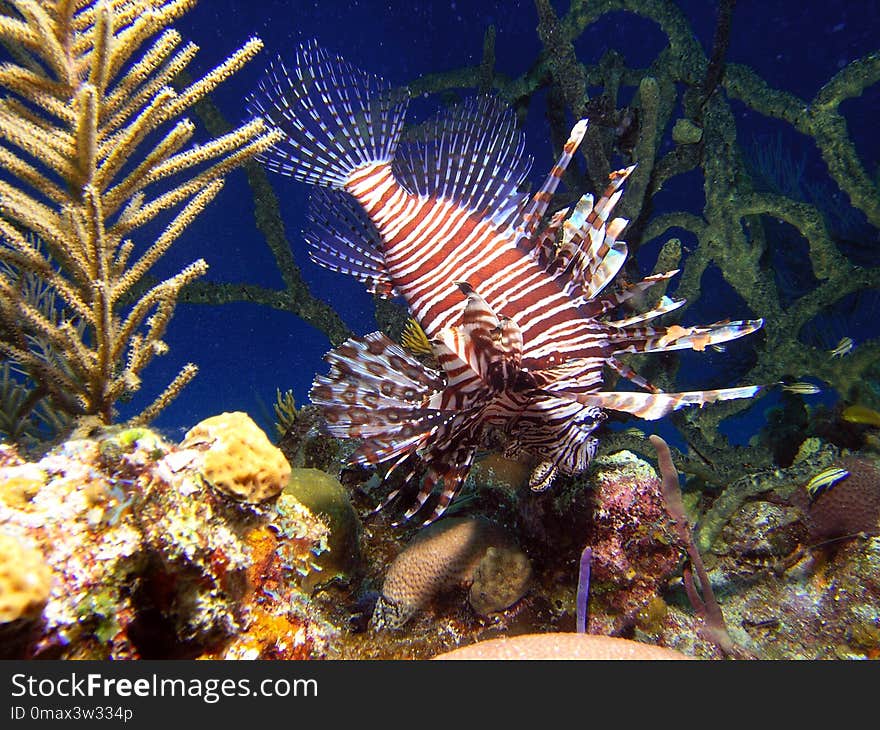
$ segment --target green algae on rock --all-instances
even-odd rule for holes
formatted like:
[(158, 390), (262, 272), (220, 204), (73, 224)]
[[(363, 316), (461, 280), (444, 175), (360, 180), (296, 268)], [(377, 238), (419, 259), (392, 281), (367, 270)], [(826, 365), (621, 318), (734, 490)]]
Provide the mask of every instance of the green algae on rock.
[(338, 479), (320, 470), (312, 468), (294, 468), (282, 493), (294, 497), (314, 514), (319, 516), (328, 527), (327, 550), (318, 555), (313, 562), (313, 569), (302, 578), (301, 585), (305, 591), (310, 592), (334, 579), (349, 576), (356, 570), (360, 559), (359, 541), (361, 528), (359, 519), (350, 502), (348, 492)]

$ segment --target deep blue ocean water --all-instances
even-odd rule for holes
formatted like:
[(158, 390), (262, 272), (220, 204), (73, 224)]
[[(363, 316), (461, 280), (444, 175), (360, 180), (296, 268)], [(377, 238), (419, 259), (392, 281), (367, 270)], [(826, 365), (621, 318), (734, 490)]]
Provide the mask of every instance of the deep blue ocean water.
[[(541, 49), (534, 3), (508, 0), (409, 1), (399, 0), (302, 1), (298, 0), (203, 0), (176, 27), (202, 48), (190, 70), (205, 73), (255, 34), (266, 43), (263, 54), (222, 86), (213, 98), (229, 121), (245, 119), (245, 97), (255, 86), (271, 56), (290, 59), (298, 43), (311, 39), (363, 69), (383, 75), (394, 84), (403, 84), (425, 74), (479, 63), (487, 26), (496, 27), (496, 71), (515, 78), (528, 70)], [(305, 403), (313, 376), (325, 368), (321, 358), (330, 346), (325, 336), (293, 315), (247, 304), (209, 306), (181, 304), (168, 329), (169, 354), (155, 360), (144, 373), (144, 388), (131, 404), (122, 405), (122, 415), (150, 401), (187, 361), (199, 364), (199, 376), (157, 420), (157, 426), (175, 431), (186, 429), (201, 419), (226, 410), (245, 410), (268, 428), (276, 390), (292, 389), (298, 402)], [(750, 65), (772, 87), (786, 90), (808, 100), (844, 65), (880, 47), (880, 1), (868, 0), (831, 3), (814, 0), (739, 0), (736, 5), (728, 61)], [(252, 198), (242, 170), (229, 175), (225, 189), (161, 263), (157, 275), (170, 275), (199, 256), (208, 259), (210, 279), (281, 287), (276, 265), (254, 224)], [(270, 180), (281, 202), (283, 220), (295, 257), (314, 295), (331, 303), (354, 332), (363, 334), (375, 328), (373, 302), (356, 281), (318, 267), (308, 259), (301, 235), (309, 189), (294, 180), (273, 175)], [(629, 67), (646, 67), (665, 44), (665, 37), (652, 22), (623, 12), (608, 16), (575, 41), (580, 60), (594, 63), (611, 47), (623, 54)], [(826, 180), (823, 162), (810, 142), (775, 120), (768, 120), (735, 102), (739, 138), (745, 146), (779, 144), (818, 184)], [(880, 89), (876, 85), (860, 98), (848, 101), (842, 108), (866, 169), (876, 171), (880, 153), (880, 139), (876, 133), (880, 108)], [(553, 162), (543, 105), (535, 100), (526, 122), (528, 151), (536, 158), (531, 180), (538, 185)], [(717, 4), (706, 0), (677, 0), (707, 53), (711, 48)], [(726, 386), (724, 357), (690, 358), (686, 375), (689, 388)], [(699, 214), (703, 203), (701, 183), (697, 176), (665, 191), (656, 211), (686, 209)], [(726, 316), (723, 296), (689, 311), (687, 317), (708, 322)], [(856, 337), (865, 337), (880, 318), (868, 316)], [(412, 105), (418, 111), (430, 111), (431, 99)], [(567, 9), (567, 0), (553, 0), (558, 13)]]

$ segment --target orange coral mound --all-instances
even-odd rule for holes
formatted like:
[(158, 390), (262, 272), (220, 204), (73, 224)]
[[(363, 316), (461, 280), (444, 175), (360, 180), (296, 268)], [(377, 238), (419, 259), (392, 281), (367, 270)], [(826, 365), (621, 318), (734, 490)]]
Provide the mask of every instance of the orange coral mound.
[(605, 636), (575, 633), (544, 633), (522, 635), (510, 638), (504, 637), (487, 640), (437, 655), (434, 659), (443, 660), (680, 660), (692, 658), (675, 650), (625, 639)]

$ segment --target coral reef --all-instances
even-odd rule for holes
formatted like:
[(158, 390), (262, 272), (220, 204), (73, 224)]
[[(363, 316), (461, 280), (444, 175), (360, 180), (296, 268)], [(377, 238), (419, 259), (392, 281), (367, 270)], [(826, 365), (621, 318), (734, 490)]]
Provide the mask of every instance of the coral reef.
[(51, 573), (39, 549), (26, 547), (21, 541), (10, 535), (0, 533), (0, 624), (6, 624), (17, 621), (33, 619), (40, 615), (50, 595)]
[(360, 519), (351, 504), (348, 492), (336, 478), (325, 472), (312, 468), (297, 468), (292, 471), (283, 492), (294, 498), (322, 520), (328, 526), (330, 534), (327, 540), (327, 549), (313, 560), (313, 570), (301, 580), (301, 586), (308, 592), (333, 580), (351, 577), (360, 564)]
[(832, 463), (832, 466), (848, 470), (849, 476), (825, 490), (808, 502), (806, 521), (811, 539), (815, 542), (860, 534), (880, 534), (880, 468), (871, 460), (861, 457), (848, 457)]
[[(35, 587), (43, 570), (50, 571), (52, 586), (38, 621), (39, 627), (18, 655), (35, 657), (96, 658), (176, 657), (259, 648), (258, 655), (305, 657), (322, 651), (329, 629), (308, 614), (296, 585), (296, 577), (312, 570), (312, 562), (327, 546), (328, 526), (288, 494), (258, 506), (229, 499), (206, 485), (198, 467), (205, 452), (172, 445), (150, 430), (140, 428), (113, 432), (94, 438), (67, 441), (35, 463), (24, 463), (9, 446), (3, 450), (0, 484), (19, 483), (0, 492), (0, 531), (5, 545), (17, 541), (42, 547), (41, 568), (32, 571)], [(24, 566), (24, 553), (16, 560)]]
[(659, 592), (679, 566), (681, 558), (681, 548), (664, 507), (657, 478), (652, 468), (629, 452), (621, 452), (603, 459), (593, 478), (593, 497), (595, 506), (591, 529), (583, 538), (593, 551), (591, 573), (594, 599), (593, 604), (604, 602), (615, 615), (610, 625), (603, 625), (599, 613), (592, 611), (588, 628), (589, 632), (608, 634), (621, 630), (645, 604)]
[[(112, 0), (47, 1), (9, 0), (0, 7), (0, 41), (14, 49), (14, 61), (4, 64), (0, 79), (0, 158), (8, 175), (0, 185), (0, 351), (18, 367), (31, 385), (26, 399), (17, 406), (16, 419), (26, 418), (42, 399), (69, 415), (96, 415), (106, 424), (114, 419), (114, 403), (140, 389), (142, 371), (153, 357), (168, 350), (162, 338), (183, 286), (205, 272), (208, 266), (201, 258), (173, 276), (145, 290), (142, 278), (219, 192), (227, 173), (274, 143), (261, 120), (255, 120), (203, 144), (184, 150), (196, 128), (183, 114), (259, 52), (262, 43), (253, 38), (226, 61), (181, 91), (175, 92), (167, 84), (191, 62), (197, 49), (193, 44), (181, 46), (181, 36), (169, 26), (196, 1)], [(197, 366), (190, 364), (133, 420), (147, 423), (194, 377)], [(33, 305), (18, 282), (25, 276), (37, 277), (60, 302), (51, 312)], [(137, 248), (131, 235), (170, 210), (176, 214), (150, 246)]]
[(468, 594), (469, 603), (476, 613), (482, 616), (487, 616), (504, 610), (510, 607), (526, 594), (532, 578), (531, 564), (527, 556), (519, 550), (494, 546), (488, 548), (474, 571), (471, 585)]

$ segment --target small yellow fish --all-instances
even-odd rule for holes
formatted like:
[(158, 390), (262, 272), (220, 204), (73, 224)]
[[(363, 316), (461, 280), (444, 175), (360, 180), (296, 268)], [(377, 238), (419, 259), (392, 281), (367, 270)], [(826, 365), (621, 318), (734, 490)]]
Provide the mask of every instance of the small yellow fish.
[(415, 319), (410, 318), (407, 322), (401, 335), (401, 345), (415, 354), (429, 356), (433, 354), (432, 348), (425, 332)]
[(831, 487), (838, 482), (848, 477), (850, 474), (846, 469), (833, 467), (827, 469), (812, 477), (805, 487), (811, 499), (815, 499), (825, 490)]
[(843, 420), (853, 423), (863, 424), (880, 427), (880, 413), (873, 409), (859, 405), (852, 405), (844, 409), (841, 415)]
[(798, 381), (792, 383), (782, 384), (782, 390), (796, 394), (805, 395), (811, 395), (821, 393), (821, 388), (809, 382)]
[(626, 429), (622, 432), (624, 435), (632, 437), (643, 438), (645, 435), (643, 431), (636, 427), (631, 427)]
[(713, 350), (719, 353), (724, 353), (727, 349), (725, 344), (713, 344), (709, 346)]
[(829, 351), (832, 358), (842, 357), (850, 353), (855, 345), (851, 337), (843, 337), (839, 342), (835, 348)]

